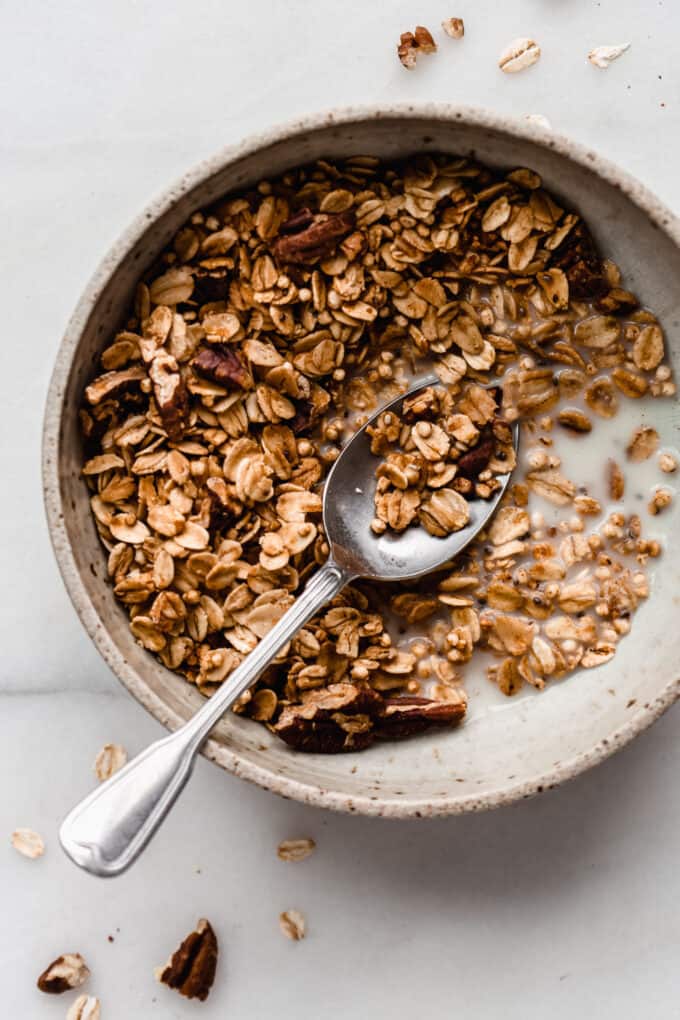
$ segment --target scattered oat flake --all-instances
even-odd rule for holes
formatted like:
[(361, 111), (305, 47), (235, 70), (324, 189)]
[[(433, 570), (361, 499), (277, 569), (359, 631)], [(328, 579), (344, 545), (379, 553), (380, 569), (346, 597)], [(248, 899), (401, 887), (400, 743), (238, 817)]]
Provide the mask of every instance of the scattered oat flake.
[(306, 930), (306, 924), (304, 916), (297, 910), (291, 909), (280, 914), (279, 919), (280, 929), (285, 936), (291, 940), (296, 941), (302, 940), (305, 936)]
[(442, 21), (441, 26), (444, 32), (452, 38), (459, 39), (464, 36), (464, 21), (460, 18), (452, 17)]
[(674, 456), (668, 453), (660, 453), (658, 461), (660, 469), (665, 473), (674, 473), (677, 469), (677, 461)]
[(36, 832), (28, 828), (18, 828), (12, 833), (11, 840), (12, 847), (24, 856), (31, 859), (36, 859), (44, 854), (45, 850), (45, 845), (41, 836)]
[(534, 126), (548, 130), (552, 130), (552, 125), (548, 118), (541, 114), (535, 113), (532, 113), (524, 115), (524, 120)]
[(658, 448), (659, 444), (659, 436), (657, 431), (653, 427), (647, 426), (641, 426), (635, 429), (627, 447), (627, 455), (630, 460), (636, 463), (642, 462), (652, 456)]
[(310, 838), (301, 838), (281, 841), (277, 849), (277, 856), (282, 860), (289, 862), (298, 862), (304, 860), (312, 854), (316, 847), (315, 841)]
[(66, 1020), (99, 1020), (101, 1013), (101, 1008), (99, 999), (94, 996), (84, 995), (80, 995), (72, 1004), (67, 1013)]
[(115, 744), (106, 744), (99, 752), (96, 757), (94, 765), (94, 770), (98, 779), (102, 782), (110, 778), (116, 772), (126, 764), (127, 760), (127, 752), (121, 745)]
[(504, 73), (517, 73), (529, 67), (539, 60), (541, 53), (540, 47), (533, 39), (526, 37), (519, 37), (512, 42), (502, 51), (497, 64)]
[(630, 46), (630, 42), (625, 44), (599, 46), (590, 51), (588, 55), (588, 61), (595, 66), (601, 69), (606, 69), (612, 61), (619, 58)]

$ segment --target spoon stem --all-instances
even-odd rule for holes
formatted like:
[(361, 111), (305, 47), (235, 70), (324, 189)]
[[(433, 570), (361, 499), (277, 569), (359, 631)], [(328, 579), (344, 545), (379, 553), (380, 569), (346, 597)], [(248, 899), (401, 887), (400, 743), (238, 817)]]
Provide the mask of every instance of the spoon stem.
[(151, 745), (111, 778), (96, 789), (70, 812), (60, 828), (60, 840), (65, 853), (79, 866), (96, 875), (111, 876), (121, 873), (133, 863), (160, 825), (189, 778), (197, 752), (211, 730), (224, 713), (257, 678), (283, 647), (321, 607), (336, 595), (352, 578), (352, 574), (329, 560), (312, 578), (291, 607), (195, 715), (176, 731)]

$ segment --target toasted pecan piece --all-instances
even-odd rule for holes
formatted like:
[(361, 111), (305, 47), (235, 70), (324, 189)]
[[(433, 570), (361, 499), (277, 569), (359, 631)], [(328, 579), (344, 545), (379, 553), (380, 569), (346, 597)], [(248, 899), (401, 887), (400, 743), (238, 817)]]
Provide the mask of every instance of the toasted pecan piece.
[(274, 254), (280, 262), (306, 265), (310, 265), (331, 254), (339, 242), (353, 230), (355, 225), (355, 215), (352, 209), (335, 214), (312, 214), (310, 210), (304, 209), (297, 213), (282, 225), (279, 236), (273, 246)]
[(202, 1002), (208, 997), (214, 981), (218, 955), (218, 945), (216, 935), (209, 921), (201, 919), (193, 930), (181, 943), (164, 966), (156, 969), (157, 980), (188, 998), (197, 998)]
[(461, 693), (458, 700), (438, 701), (422, 697), (406, 696), (385, 699), (381, 716), (376, 722), (376, 735), (388, 739), (400, 738), (423, 732), (431, 728), (453, 726), (462, 720), (466, 713), (467, 703), (465, 696)]
[(192, 366), (199, 375), (230, 388), (250, 389), (253, 385), (253, 378), (249, 368), (242, 360), (237, 351), (227, 344), (217, 343), (203, 348), (192, 362)]

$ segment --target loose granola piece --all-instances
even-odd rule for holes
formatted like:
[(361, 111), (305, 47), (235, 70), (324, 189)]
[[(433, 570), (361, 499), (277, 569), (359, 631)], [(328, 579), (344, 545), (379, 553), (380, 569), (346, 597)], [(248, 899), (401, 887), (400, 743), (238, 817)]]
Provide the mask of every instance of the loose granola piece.
[(464, 23), (463, 19), (455, 17), (451, 17), (442, 21), (441, 26), (445, 33), (452, 38), (457, 39), (463, 38), (464, 34)]
[(43, 972), (37, 980), (37, 987), (43, 992), (50, 994), (59, 994), (81, 986), (89, 978), (90, 972), (82, 956), (78, 953), (67, 953), (56, 958)]
[(304, 916), (298, 911), (294, 909), (290, 909), (279, 914), (279, 924), (281, 932), (289, 939), (293, 941), (299, 941), (303, 939), (306, 933), (306, 922)]
[(466, 499), (453, 489), (445, 488), (434, 492), (430, 498), (419, 507), (418, 515), (421, 523), (429, 533), (436, 537), (445, 537), (453, 532), (460, 530), (467, 524), (470, 518), (469, 504)]
[(579, 514), (588, 515), (598, 515), (601, 511), (601, 505), (597, 499), (585, 495), (579, 494), (574, 499), (574, 507)]
[(600, 69), (606, 69), (612, 61), (619, 58), (626, 50), (630, 48), (631, 43), (624, 43), (615, 45), (604, 45), (596, 47), (588, 53), (588, 61), (594, 66)]
[(576, 494), (576, 485), (564, 477), (559, 471), (550, 468), (545, 470), (534, 470), (527, 473), (526, 479), (530, 489), (556, 505), (566, 505), (571, 502)]
[(18, 828), (12, 833), (11, 840), (11, 844), (15, 850), (24, 856), (30, 859), (36, 859), (44, 854), (45, 850), (45, 846), (44, 841), (38, 833), (28, 828)]
[(508, 506), (502, 508), (497, 512), (489, 530), (489, 537), (494, 545), (501, 546), (515, 539), (523, 538), (530, 531), (530, 518), (526, 511), (518, 507)]
[(618, 366), (613, 369), (611, 375), (612, 380), (616, 386), (625, 396), (635, 399), (640, 398), (646, 394), (648, 390), (648, 382), (645, 377), (622, 366)]
[(660, 441), (658, 433), (652, 426), (640, 426), (634, 430), (633, 434), (627, 446), (626, 451), (628, 458), (635, 463), (641, 462), (649, 458), (657, 451)]
[(676, 471), (678, 466), (676, 458), (671, 453), (660, 453), (658, 461), (660, 469), (665, 473), (672, 473)]
[(604, 418), (611, 418), (615, 416), (618, 410), (618, 399), (612, 382), (607, 378), (599, 378), (586, 388), (584, 395), (586, 403), (595, 413)]
[(636, 367), (644, 371), (651, 371), (657, 368), (663, 360), (665, 351), (663, 331), (656, 322), (645, 326), (641, 329), (633, 345), (632, 357)]
[(106, 781), (116, 772), (126, 764), (127, 760), (127, 752), (120, 744), (105, 744), (97, 755), (94, 764), (94, 772), (100, 782)]
[(671, 491), (665, 488), (657, 488), (654, 492), (653, 496), (648, 505), (648, 510), (651, 515), (657, 515), (670, 506), (673, 500), (673, 495)]
[(285, 840), (280, 843), (277, 849), (277, 855), (281, 860), (289, 862), (299, 862), (305, 859), (311, 855), (315, 849), (316, 845), (315, 841), (310, 838), (300, 838), (302, 839)]
[(564, 408), (558, 413), (557, 418), (558, 423), (565, 429), (581, 434), (588, 433), (592, 430), (592, 423), (588, 417), (584, 413), (577, 409), (571, 408)]
[(514, 40), (505, 48), (499, 57), (498, 62), (500, 69), (506, 73), (516, 73), (525, 69), (537, 62), (541, 54), (540, 46), (532, 39), (525, 37), (521, 37)]
[(617, 463), (612, 458), (607, 463), (608, 487), (609, 495), (610, 499), (618, 502), (622, 499), (625, 491), (625, 479), (623, 473)]
[(66, 1020), (100, 1020), (101, 1012), (101, 1007), (100, 1000), (94, 996), (84, 995), (80, 995), (71, 1005), (66, 1016)]
[(197, 924), (195, 930), (190, 933), (173, 953), (166, 964), (156, 969), (155, 974), (158, 981), (177, 991), (186, 998), (198, 998), (201, 1002), (206, 1000), (214, 982), (218, 956), (218, 945), (215, 933), (210, 923), (205, 919), (200, 919)]

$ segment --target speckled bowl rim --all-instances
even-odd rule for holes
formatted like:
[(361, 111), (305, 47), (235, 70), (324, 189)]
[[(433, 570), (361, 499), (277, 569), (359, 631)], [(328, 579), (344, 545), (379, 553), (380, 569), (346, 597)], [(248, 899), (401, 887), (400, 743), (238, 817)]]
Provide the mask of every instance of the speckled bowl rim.
[[(642, 211), (680, 248), (680, 220), (640, 182), (584, 145), (523, 120), (473, 107), (439, 103), (390, 104), (386, 105), (360, 105), (307, 115), (253, 136), (201, 162), (146, 206), (104, 257), (84, 291), (69, 322), (60, 345), (48, 393), (44, 420), (42, 469), (45, 505), (49, 530), (58, 565), (75, 610), (96, 647), (123, 685), (155, 718), (170, 729), (176, 729), (184, 720), (148, 688), (143, 678), (127, 662), (97, 614), (77, 569), (64, 520), (64, 508), (60, 492), (58, 451), (64, 392), (79, 338), (104, 287), (153, 220), (166, 212), (178, 199), (231, 162), (300, 133), (360, 121), (424, 118), (490, 129), (551, 149), (594, 173), (626, 195)], [(591, 748), (542, 772), (527, 782), (507, 782), (483, 794), (452, 794), (433, 803), (425, 799), (352, 796), (321, 787), (311, 777), (308, 783), (288, 778), (250, 762), (217, 741), (209, 739), (202, 750), (206, 757), (234, 774), (282, 796), (332, 810), (398, 819), (444, 816), (494, 808), (527, 798), (574, 778), (614, 754), (659, 718), (680, 697), (680, 677), (668, 682), (654, 700), (644, 705), (632, 719)]]

